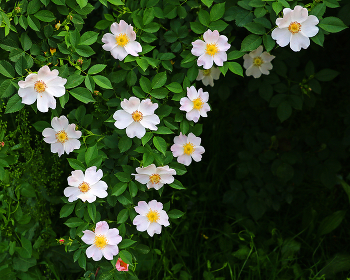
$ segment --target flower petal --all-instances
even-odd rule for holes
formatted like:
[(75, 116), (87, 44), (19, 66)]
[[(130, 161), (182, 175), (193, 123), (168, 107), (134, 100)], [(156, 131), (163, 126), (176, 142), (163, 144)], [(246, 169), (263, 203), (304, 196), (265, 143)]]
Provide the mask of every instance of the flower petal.
[(193, 109), (193, 103), (189, 98), (185, 97), (184, 97), (180, 99), (180, 103), (181, 105), (179, 109), (183, 111), (189, 112), (190, 111)]
[(160, 210), (162, 211), (159, 211), (159, 215), (160, 215), (158, 222), (161, 225), (165, 226), (169, 226), (170, 224), (168, 220), (169, 218), (167, 214), (164, 210)]
[(127, 112), (123, 110), (119, 110), (114, 113), (113, 118), (117, 121), (113, 124), (119, 129), (124, 129), (130, 125), (130, 124), (134, 122), (132, 116), (132, 115)]
[(58, 142), (59, 143), (52, 143), (51, 146), (51, 152), (54, 153), (58, 153), (59, 158), (64, 152), (64, 148), (63, 144)]
[(186, 119), (192, 121), (194, 121), (196, 123), (198, 122), (200, 115), (199, 110), (195, 109), (192, 110), (186, 113)]
[(174, 157), (178, 157), (184, 154), (184, 150), (183, 145), (185, 144), (181, 145), (177, 144), (173, 144), (171, 147), (171, 151), (172, 151)]
[(149, 209), (148, 204), (144, 201), (139, 201), (137, 206), (134, 207), (135, 211), (139, 214), (144, 216), (148, 213)]
[(190, 155), (184, 154), (180, 156), (177, 159), (178, 162), (187, 166), (189, 166), (190, 165), (192, 161), (192, 157)]
[(284, 47), (288, 45), (291, 39), (292, 33), (286, 28), (276, 28), (272, 31), (271, 35), (274, 40), (276, 40), (277, 44), (282, 47)]
[(208, 55), (208, 54), (205, 53), (199, 57), (197, 61), (197, 65), (199, 66), (203, 66), (204, 69), (209, 69), (213, 66), (213, 62), (214, 60), (213, 56)]
[(98, 235), (103, 235), (107, 234), (108, 230), (109, 230), (109, 226), (107, 222), (105, 221), (101, 221), (97, 223), (95, 229), (95, 234)]
[(95, 245), (91, 245), (93, 246), (88, 247), (86, 251), (86, 254), (88, 258), (89, 258), (93, 257), (91, 258), (95, 261), (98, 261), (102, 259), (102, 251), (98, 249)]
[(221, 66), (223, 66), (223, 62), (227, 61), (227, 56), (226, 52), (222, 51), (217, 52), (214, 56), (213, 59), (216, 65)]
[(137, 110), (139, 109), (140, 103), (140, 99), (136, 97), (133, 96), (128, 99), (124, 99), (121, 103), (121, 107), (128, 113), (131, 114)]
[(219, 39), (219, 32), (216, 30), (212, 31), (208, 29), (203, 35), (203, 37), (204, 41), (208, 44), (209, 42), (209, 44), (213, 43), (217, 43), (217, 42)]
[(37, 107), (40, 112), (48, 112), (48, 108), (56, 109), (56, 101), (54, 97), (46, 92), (47, 91), (45, 91), (40, 94), (38, 94), (37, 101)]
[(124, 46), (126, 47), (124, 47), (127, 53), (133, 56), (138, 56), (138, 52), (140, 52), (142, 51), (142, 47), (140, 43), (136, 41), (133, 41), (129, 42), (129, 43)]
[(113, 256), (116, 255), (118, 255), (119, 251), (118, 246), (114, 245), (107, 245), (102, 251), (103, 256), (108, 260), (113, 260)]
[(152, 103), (150, 99), (144, 99), (146, 100), (142, 100), (139, 106), (139, 109), (138, 109), (143, 115), (144, 116), (154, 115), (154, 111), (158, 108), (158, 104), (156, 103)]
[(80, 192), (79, 188), (75, 187), (66, 187), (64, 190), (64, 194), (67, 198), (68, 196), (68, 201), (71, 202), (72, 202), (78, 199), (78, 194), (79, 196), (81, 192)]
[(205, 52), (206, 47), (206, 43), (204, 41), (200, 40), (195, 40), (197, 41), (192, 42), (193, 47), (191, 51), (192, 54), (196, 56), (200, 56), (204, 54)]
[(162, 174), (161, 177), (160, 183), (161, 182), (164, 184), (170, 184), (174, 182), (174, 177), (172, 175), (168, 174)]
[(228, 42), (228, 38), (226, 36), (222, 35), (220, 35), (218, 40), (217, 43), (217, 44), (219, 51), (227, 51), (231, 46)]
[(97, 171), (96, 172), (97, 167), (95, 166), (93, 166), (86, 169), (85, 174), (84, 181), (89, 184), (91, 185), (95, 184), (103, 177), (103, 173), (101, 169), (100, 169)]
[(77, 187), (81, 184), (82, 184), (85, 178), (84, 173), (80, 170), (76, 170), (71, 172), (71, 177), (70, 175), (67, 179), (68, 181), (68, 185), (72, 186), (73, 187)]
[(145, 135), (146, 131), (144, 126), (143, 126), (138, 122), (132, 122), (126, 129), (126, 133), (129, 138), (134, 138), (135, 136), (140, 139)]
[[(117, 46), (116, 41), (116, 36), (110, 33), (107, 33), (103, 35), (102, 39), (101, 39), (103, 43), (105, 43), (102, 47), (104, 50), (109, 51), (110, 51)], [(113, 24), (112, 25), (113, 27)]]
[(312, 37), (316, 35), (318, 33), (319, 29), (316, 25), (320, 22), (319, 21), (317, 17), (313, 15), (310, 15), (306, 21), (305, 20), (301, 26), (301, 30), (300, 33), (307, 37)]
[(122, 241), (122, 237), (119, 234), (119, 230), (116, 228), (111, 228), (113, 229), (109, 229), (105, 236), (106, 236), (109, 245), (116, 245)]
[(89, 230), (87, 230), (83, 231), (84, 235), (81, 238), (84, 243), (89, 244), (89, 245), (94, 243), (95, 235), (96, 237), (95, 233)]
[(297, 6), (296, 5), (291, 13), (291, 19), (293, 22), (295, 21), (299, 23), (303, 23), (308, 17), (308, 11), (307, 9), (302, 7), (298, 5)]
[(63, 86), (53, 86), (55, 87), (50, 86), (52, 87), (47, 87), (45, 91), (51, 95), (55, 97), (60, 97), (64, 95), (65, 93), (65, 87)]
[(136, 225), (137, 230), (141, 232), (146, 231), (150, 224), (147, 217), (145, 216), (138, 215), (134, 218), (133, 223), (133, 225)]
[(138, 167), (136, 168), (136, 172), (140, 174), (145, 174), (149, 176), (155, 173), (156, 173), (157, 168), (156, 168), (155, 164), (151, 164), (146, 167)]
[(34, 88), (34, 85), (37, 80), (38, 80), (37, 75), (36, 73), (32, 73), (28, 75), (25, 79), (25, 81), (19, 81), (18, 84), (20, 88), (25, 88), (30, 87)]
[(198, 92), (195, 88), (194, 86), (190, 86), (192, 87), (187, 87), (187, 94), (188, 98), (192, 101), (198, 98), (199, 97), (199, 93)]
[(161, 232), (161, 225), (155, 222), (154, 222), (152, 223), (151, 223), (147, 229), (147, 232), (152, 238), (155, 233), (157, 234), (160, 234)]
[(116, 59), (117, 59), (121, 61), (125, 59), (125, 58), (128, 54), (125, 49), (126, 48), (116, 45), (116, 47), (112, 49), (111, 48), (111, 52), (110, 50), (112, 56)]
[(191, 156), (192, 156), (193, 160), (197, 162), (201, 161), (202, 157), (202, 155), (205, 151), (203, 147), (201, 146), (197, 147), (196, 147), (194, 151)]
[(261, 72), (259, 68), (260, 67), (258, 67), (254, 65), (253, 65), (246, 70), (246, 74), (247, 76), (251, 76), (251, 75), (255, 78), (259, 78), (261, 76)]
[(151, 130), (155, 130), (155, 132), (158, 128), (155, 126), (160, 123), (160, 121), (159, 117), (155, 114), (152, 115), (148, 115), (143, 117), (143, 118), (140, 122), (140, 123), (142, 126)]
[(291, 36), (290, 46), (293, 51), (297, 52), (301, 50), (301, 48), (305, 49), (309, 47), (310, 43), (310, 39), (309, 38), (304, 36), (299, 32)]
[(142, 174), (134, 174), (135, 176), (135, 180), (141, 183), (142, 184), (146, 184), (150, 181), (149, 180), (150, 175)]
[(179, 145), (182, 146), (186, 144), (187, 142), (187, 136), (182, 134), (181, 131), (179, 136), (175, 136), (174, 139), (174, 143)]
[(203, 102), (206, 102), (204, 103), (208, 102), (209, 98), (209, 94), (208, 92), (204, 92), (202, 88), (201, 87), (198, 91), (199, 96)]
[(75, 139), (79, 139), (81, 137), (82, 133), (81, 131), (77, 131), (76, 129), (76, 125), (74, 124), (69, 124), (65, 130), (65, 131), (67, 134), (69, 139), (73, 138)]
[(149, 208), (155, 211), (159, 211), (163, 209), (163, 205), (162, 203), (155, 200), (153, 200), (148, 203)]
[(100, 198), (104, 198), (108, 196), (107, 190), (108, 186), (105, 181), (100, 181), (90, 186), (92, 188), (88, 191), (92, 194)]
[(78, 149), (80, 148), (81, 144), (79, 140), (75, 139), (68, 139), (64, 144), (64, 150), (65, 150), (67, 154), (71, 153), (73, 150)]
[(191, 143), (195, 146), (199, 146), (201, 142), (201, 138), (200, 137), (196, 137), (193, 133), (189, 133), (188, 136), (187, 140), (188, 144), (189, 142)]
[(58, 132), (62, 130), (66, 130), (66, 127), (67, 129), (69, 123), (67, 118), (65, 116), (61, 116), (58, 118), (59, 117), (54, 117), (51, 122), (51, 125), (56, 132)]
[(22, 101), (21, 102), (25, 104), (30, 105), (34, 103), (37, 99), (37, 92), (33, 89), (35, 88), (28, 87), (26, 88), (19, 88), (18, 93), (19, 96), (22, 97)]

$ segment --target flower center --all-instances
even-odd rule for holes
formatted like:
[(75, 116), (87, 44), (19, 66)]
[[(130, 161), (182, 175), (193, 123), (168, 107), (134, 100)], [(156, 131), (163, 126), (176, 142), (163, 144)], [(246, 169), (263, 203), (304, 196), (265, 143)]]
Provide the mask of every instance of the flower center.
[(261, 57), (255, 57), (253, 63), (254, 65), (259, 67), (260, 66), (262, 65), (264, 61), (263, 61)]
[(217, 44), (210, 43), (212, 44), (207, 44), (206, 47), (206, 51), (205, 49), (206, 54), (211, 55), (209, 56), (214, 56), (218, 51), (218, 49)]
[(146, 216), (151, 223), (153, 222), (157, 222), (159, 219), (159, 215), (158, 211), (153, 211), (155, 210), (150, 209), (148, 213), (147, 212)]
[(94, 241), (94, 245), (100, 250), (105, 248), (107, 244), (107, 238), (103, 235), (96, 235)]
[(202, 98), (198, 98), (192, 101), (193, 103), (193, 108), (198, 110), (202, 108), (204, 103), (201, 99)]
[(301, 29), (301, 24), (295, 21), (295, 22), (290, 23), (289, 27), (288, 28), (289, 31), (293, 34), (298, 33)]
[(143, 114), (139, 111), (136, 110), (136, 111), (132, 113), (132, 117), (135, 122), (140, 122), (143, 118)]
[(80, 187), (78, 187), (81, 192), (84, 193), (88, 192), (90, 189), (90, 187), (88, 183), (84, 182), (83, 183), (78, 186)]
[(116, 38), (117, 45), (124, 47), (125, 47), (126, 44), (128, 44), (129, 40), (128, 36), (124, 33), (120, 33), (122, 34), (119, 34)]
[(46, 84), (41, 80), (39, 80), (35, 82), (34, 87), (35, 91), (39, 93), (40, 93), (44, 92), (46, 88)]
[(194, 150), (194, 146), (193, 144), (189, 142), (190, 143), (188, 143), (184, 145), (183, 144), (184, 152), (184, 153), (188, 155), (192, 154), (195, 149)]
[(61, 131), (60, 131), (55, 135), (58, 142), (63, 143), (64, 143), (68, 140), (68, 136), (66, 132), (63, 130)]
[(126, 269), (128, 268), (126, 263), (125, 262), (121, 260), (120, 262), (120, 266)]
[(161, 178), (159, 174), (153, 174), (149, 177), (149, 181), (150, 180), (152, 184), (157, 184), (159, 183)]
[(206, 69), (208, 70), (203, 70), (203, 75), (205, 76), (209, 76), (211, 72), (211, 69)]

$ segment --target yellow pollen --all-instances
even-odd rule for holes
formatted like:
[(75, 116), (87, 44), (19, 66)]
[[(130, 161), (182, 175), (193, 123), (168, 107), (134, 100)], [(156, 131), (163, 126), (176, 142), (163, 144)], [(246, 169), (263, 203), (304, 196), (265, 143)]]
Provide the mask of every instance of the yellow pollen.
[(214, 56), (218, 51), (218, 49), (217, 44), (210, 43), (212, 44), (207, 44), (206, 47), (206, 51), (205, 49), (206, 54), (211, 55), (209, 56)]
[(61, 131), (60, 131), (55, 135), (57, 140), (61, 143), (65, 143), (68, 139), (68, 137), (67, 133), (63, 130)]
[(188, 143), (184, 145), (183, 144), (184, 152), (185, 154), (189, 155), (193, 153), (195, 149), (193, 144), (189, 142), (190, 143)]
[(153, 174), (149, 177), (149, 181), (150, 180), (152, 184), (157, 184), (159, 183), (161, 178), (159, 174)]
[(139, 111), (136, 110), (136, 111), (132, 113), (132, 117), (135, 122), (140, 122), (143, 118), (143, 114)]
[(146, 216), (151, 223), (153, 222), (157, 222), (159, 220), (159, 216), (160, 216), (158, 212), (159, 211), (155, 211), (151, 209), (150, 209), (148, 213), (147, 212)]
[(209, 76), (211, 72), (211, 69), (206, 69), (208, 70), (203, 70), (203, 75), (205, 76)]
[(201, 99), (202, 98), (198, 98), (192, 101), (193, 103), (193, 108), (199, 110), (202, 108), (204, 103)]
[(289, 24), (288, 30), (293, 34), (294, 34), (298, 33), (301, 29), (301, 24), (297, 22), (293, 22)]
[(262, 65), (264, 61), (263, 61), (261, 57), (255, 57), (253, 63), (254, 65), (259, 67), (260, 66)]
[(118, 45), (124, 47), (125, 47), (126, 44), (128, 44), (129, 40), (128, 36), (124, 33), (120, 34), (116, 37), (117, 46)]
[(88, 183), (84, 182), (83, 183), (78, 186), (80, 187), (78, 187), (81, 192), (84, 193), (88, 192), (90, 189), (90, 187)]
[(35, 91), (39, 93), (40, 93), (44, 92), (46, 88), (46, 84), (41, 80), (39, 80), (35, 82), (34, 87)]
[(107, 243), (108, 242), (106, 237), (103, 235), (96, 235), (94, 241), (94, 245), (100, 250), (106, 247)]

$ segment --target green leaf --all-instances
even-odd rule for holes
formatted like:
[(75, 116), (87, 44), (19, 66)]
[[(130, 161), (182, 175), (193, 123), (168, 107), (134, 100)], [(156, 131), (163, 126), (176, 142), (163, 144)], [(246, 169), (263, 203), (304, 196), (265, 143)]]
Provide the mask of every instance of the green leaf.
[(1, 74), (9, 78), (14, 78), (15, 74), (15, 71), (13, 67), (8, 61), (2, 60), (0, 62), (0, 74)]
[(63, 218), (68, 216), (73, 212), (75, 205), (75, 203), (70, 203), (66, 204), (61, 208), (60, 213), (60, 218)]
[(41, 133), (45, 128), (51, 128), (51, 126), (48, 122), (44, 121), (38, 121), (34, 123), (33, 126), (37, 131)]
[(271, 51), (275, 45), (275, 40), (269, 35), (264, 34), (263, 37), (263, 43), (267, 52)]
[(235, 50), (233, 50), (235, 51), (231, 51), (228, 55), (228, 60), (233, 60), (237, 59), (241, 57), (246, 53), (242, 52), (239, 51)]
[(95, 53), (91, 47), (86, 45), (78, 45), (75, 50), (76, 50), (76, 52), (80, 55), (84, 57), (89, 57), (93, 55), (94, 53), (95, 55)]
[(21, 97), (17, 94), (14, 94), (8, 101), (6, 107), (5, 114), (9, 113), (13, 113), (18, 111), (22, 109), (23, 108), (25, 104), (22, 103), (21, 101), (22, 101)]
[(79, 45), (90, 45), (96, 42), (98, 37), (98, 33), (93, 31), (87, 31), (81, 36), (80, 40)]
[(148, 93), (150, 92), (152, 88), (151, 87), (151, 83), (149, 79), (143, 76), (142, 75), (139, 81), (141, 87), (144, 92)]
[(292, 112), (292, 110), (291, 105), (286, 101), (284, 101), (280, 103), (277, 108), (277, 115), (282, 123), (284, 121), (287, 119), (291, 116)]
[(40, 31), (40, 25), (41, 27), (39, 20), (36, 18), (30, 15), (28, 15), (27, 20), (28, 24), (32, 29), (36, 31)]
[(239, 75), (243, 77), (243, 71), (242, 67), (239, 63), (235, 62), (228, 62), (228, 66), (231, 72), (233, 72), (235, 74)]
[(153, 136), (152, 132), (146, 132), (146, 134), (142, 137), (141, 142), (142, 140), (142, 144), (143, 146), (148, 143), (148, 142), (152, 137)]
[(13, 258), (13, 266), (12, 266), (14, 270), (22, 271), (23, 272), (27, 272), (29, 268), (35, 266), (36, 264), (37, 263), (35, 258), (34, 257), (27, 259), (20, 257), (17, 257)]
[(106, 0), (109, 2), (114, 5), (126, 5), (121, 1), (123, 0)]
[(174, 210), (171, 210), (167, 213), (169, 217), (169, 218), (173, 219), (177, 219), (183, 216), (184, 214), (185, 213), (181, 211), (176, 209), (172, 209)]
[(338, 74), (339, 76), (339, 72), (331, 69), (324, 69), (315, 74), (316, 79), (318, 79), (320, 81), (330, 81), (334, 79)]
[(25, 68), (26, 70), (27, 66), (27, 61), (25, 57), (23, 56), (22, 56), (16, 61), (15, 66), (16, 71), (19, 75), (23, 75), (26, 74)]
[[(137, 242), (138, 241), (136, 241), (129, 239), (124, 239), (118, 244), (118, 248), (120, 249), (124, 249), (129, 247)], [(125, 208), (124, 210), (126, 210)]]
[(328, 32), (335, 33), (339, 32), (343, 30), (348, 27), (343, 23), (343, 21), (342, 20), (336, 17), (327, 17), (323, 19), (322, 19), (318, 25), (320, 27), (324, 30)]
[(152, 89), (156, 89), (161, 87), (166, 83), (167, 77), (166, 72), (162, 72), (157, 74), (156, 74), (152, 80), (151, 87), (152, 85)]
[(167, 146), (166, 141), (161, 137), (155, 136), (153, 139), (153, 143), (157, 150), (160, 151), (165, 157), (165, 154)]
[(0, 97), (2, 98), (6, 98), (12, 96), (12, 95), (16, 90), (16, 88), (12, 80), (11, 79), (7, 79), (2, 82), (0, 88)]
[(84, 222), (83, 220), (77, 217), (71, 217), (73, 218), (69, 218), (64, 224), (71, 228), (76, 227), (77, 227), (83, 224)]
[(155, 98), (160, 99), (161, 99), (165, 98), (168, 94), (168, 90), (164, 88), (158, 88), (160, 89), (155, 89), (150, 92), (150, 95)]
[(88, 0), (76, 0), (79, 5), (81, 9), (83, 8), (88, 4)]
[(94, 159), (98, 157), (98, 151), (97, 144), (96, 144), (93, 146), (88, 148), (85, 154), (85, 162), (89, 167), (89, 163), (94, 160)]
[(107, 65), (103, 64), (97, 64), (93, 65), (88, 71), (88, 74), (91, 75), (99, 73), (104, 70)]
[(125, 152), (130, 149), (130, 148), (132, 145), (132, 141), (128, 136), (124, 135), (125, 136), (121, 137), (118, 143), (118, 148), (119, 148), (121, 153)]
[(119, 195), (123, 194), (126, 189), (128, 185), (129, 184), (125, 183), (121, 182), (122, 183), (118, 183), (113, 189), (113, 191), (112, 195), (117, 196), (121, 196)]
[(183, 90), (181, 84), (180, 84), (176, 82), (172, 82), (172, 83), (166, 86), (171, 92), (177, 93), (181, 93)]
[(254, 34), (261, 35), (265, 34), (266, 32), (264, 26), (260, 24), (253, 22), (249, 22), (251, 23), (247, 23), (244, 27), (249, 31)]
[(148, 8), (144, 10), (143, 17), (143, 24), (146, 25), (152, 22), (154, 18), (154, 8), (152, 7), (150, 8)]
[(32, 255), (32, 245), (30, 241), (23, 236), (21, 236), (21, 243), (24, 250), (22, 251), (26, 252), (22, 255), (21, 256), (25, 258), (30, 258)]
[(28, 33), (22, 33), (21, 38), (21, 44), (24, 51), (26, 51), (30, 49), (32, 45), (32, 42), (30, 38), (27, 34)]
[(182, 190), (182, 189), (186, 189), (182, 184), (181, 182), (175, 179), (173, 183), (170, 184), (171, 187), (175, 189)]
[(329, 233), (336, 229), (341, 223), (345, 217), (346, 211), (342, 210), (338, 211), (337, 211), (323, 219), (318, 229), (318, 235), (321, 236)]
[(89, 203), (87, 209), (88, 207), (88, 213), (90, 217), (94, 224), (95, 222), (96, 224), (96, 205), (93, 203)]
[(41, 21), (46, 22), (50, 22), (54, 20), (55, 20), (55, 18), (54, 14), (50, 11), (45, 10), (41, 10), (34, 14), (35, 17)]
[(110, 81), (107, 77), (100, 75), (95, 75), (97, 76), (93, 76), (93, 78), (96, 84), (103, 88), (108, 89), (113, 89), (113, 88)]
[(202, 0), (200, 1), (208, 7), (208, 8), (213, 4), (214, 0)]
[(228, 28), (228, 24), (225, 22), (221, 20), (217, 20), (219, 21), (212, 22), (209, 26), (210, 29), (212, 30), (216, 30), (220, 32), (226, 29), (227, 26)]
[(37, 12), (38, 11), (39, 11), (41, 4), (39, 0), (31, 0), (33, 1), (29, 1), (27, 8), (27, 13), (29, 14), (33, 14)]
[(76, 159), (72, 158), (67, 158), (69, 164), (72, 168), (76, 170), (80, 170), (84, 171), (85, 169), (85, 167), (83, 163)]
[(78, 259), (78, 262), (79, 266), (85, 270), (86, 270), (86, 254), (81, 254)]
[(200, 23), (198, 22), (190, 22), (190, 24), (191, 30), (197, 34), (203, 34), (206, 30), (207, 32), (207, 27), (206, 27)]
[(119, 224), (123, 223), (127, 220), (129, 215), (128, 213), (128, 209), (125, 209), (121, 210), (118, 214), (117, 219), (117, 223)]
[(146, 71), (148, 67), (149, 64), (147, 60), (142, 57), (137, 59), (136, 60), (137, 63), (143, 71)]
[(281, 3), (277, 2), (273, 2), (272, 5), (272, 7), (276, 14), (277, 15), (282, 11), (283, 7), (283, 5)]
[(210, 16), (208, 12), (204, 10), (201, 9), (198, 14), (198, 18), (201, 24), (203, 24), (203, 25), (208, 27), (210, 23)]
[(211, 21), (215, 21), (221, 19), (223, 16), (225, 12), (225, 2), (223, 3), (216, 4), (211, 8), (210, 15), (210, 19)]
[(67, 79), (67, 82), (65, 86), (66, 89), (74, 88), (81, 84), (84, 80), (84, 76), (76, 74), (72, 74), (74, 75), (69, 75)]
[(128, 264), (132, 264), (132, 256), (128, 251), (124, 250), (123, 250), (119, 252), (119, 255), (124, 262)]
[(262, 42), (262, 38), (259, 36), (254, 34), (250, 34), (242, 41), (241, 46), (241, 52), (243, 52), (252, 51), (256, 49), (260, 46)]
[(70, 89), (70, 94), (75, 98), (80, 101), (87, 104), (87, 103), (91, 102), (95, 102), (95, 100), (93, 98), (91, 93), (88, 89), (80, 87), (78, 87), (71, 90)]
[(153, 132), (156, 134), (173, 134), (174, 132), (168, 128), (163, 126), (159, 126), (161, 127), (158, 127), (157, 131)]

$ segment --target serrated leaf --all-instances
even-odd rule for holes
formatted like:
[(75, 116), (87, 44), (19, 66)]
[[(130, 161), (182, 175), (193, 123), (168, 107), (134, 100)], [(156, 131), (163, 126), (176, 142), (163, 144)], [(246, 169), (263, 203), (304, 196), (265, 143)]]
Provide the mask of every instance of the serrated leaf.
[(21, 101), (22, 101), (21, 97), (17, 94), (15, 94), (9, 99), (6, 105), (5, 114), (9, 113), (13, 113), (18, 111), (22, 109), (23, 108), (25, 104), (22, 103)]
[(172, 209), (174, 210), (171, 210), (167, 213), (169, 217), (169, 218), (173, 219), (177, 219), (183, 216), (184, 214), (185, 213), (181, 211), (176, 209)]
[(37, 131), (41, 133), (45, 128), (51, 128), (51, 126), (48, 122), (44, 121), (38, 121), (34, 123), (33, 126)]
[(153, 143), (157, 150), (161, 152), (164, 156), (166, 151), (167, 146), (166, 141), (162, 138), (157, 136), (153, 138)]
[(41, 21), (46, 22), (50, 22), (54, 20), (55, 20), (55, 18), (54, 14), (50, 11), (45, 10), (41, 10), (34, 14), (35, 17)]
[(15, 71), (13, 67), (8, 61), (2, 60), (0, 62), (0, 74), (1, 74), (9, 78), (14, 78), (15, 74)]
[(152, 80), (151, 84), (152, 88), (152, 89), (156, 89), (161, 87), (166, 83), (167, 77), (166, 72), (162, 72), (157, 74), (156, 74)]
[(104, 70), (107, 65), (103, 64), (97, 64), (93, 65), (88, 71), (88, 74), (91, 75), (99, 73)]
[(78, 87), (70, 90), (70, 94), (78, 100), (84, 103), (95, 102), (95, 101), (93, 98), (91, 93), (88, 89), (80, 87)]
[(322, 19), (318, 25), (320, 27), (324, 30), (328, 32), (335, 33), (339, 32), (347, 28), (347, 27), (343, 22), (342, 20), (336, 17), (327, 17), (323, 19)]
[(96, 84), (103, 88), (108, 89), (113, 89), (112, 85), (110, 81), (107, 77), (100, 75), (95, 75), (97, 76), (93, 76), (93, 78)]
[(61, 208), (60, 213), (60, 218), (63, 218), (68, 216), (73, 212), (75, 205), (75, 203), (68, 203), (70, 204), (66, 204)]
[(244, 38), (244, 39), (241, 44), (241, 51), (243, 52), (252, 51), (256, 49), (260, 46), (262, 42), (262, 38), (260, 36), (253, 34), (251, 34)]

